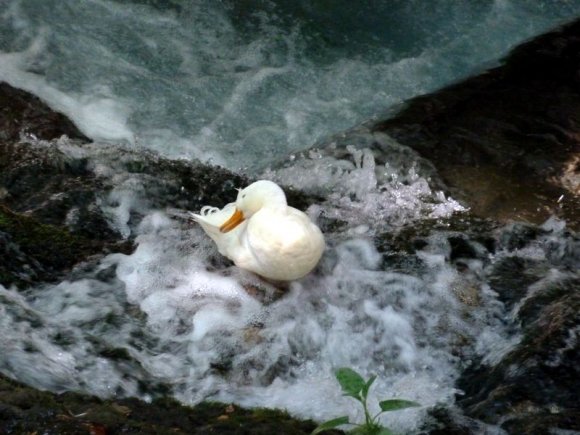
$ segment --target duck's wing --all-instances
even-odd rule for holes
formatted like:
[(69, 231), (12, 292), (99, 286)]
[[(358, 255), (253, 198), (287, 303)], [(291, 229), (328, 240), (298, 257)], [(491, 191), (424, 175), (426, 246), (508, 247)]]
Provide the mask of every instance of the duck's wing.
[(235, 263), (266, 277), (281, 280), (290, 280), (300, 278), (309, 272), (316, 265), (324, 250), (324, 239), (318, 227), (301, 211), (288, 207), (262, 209), (251, 218), (246, 231), (241, 240), (246, 256)]

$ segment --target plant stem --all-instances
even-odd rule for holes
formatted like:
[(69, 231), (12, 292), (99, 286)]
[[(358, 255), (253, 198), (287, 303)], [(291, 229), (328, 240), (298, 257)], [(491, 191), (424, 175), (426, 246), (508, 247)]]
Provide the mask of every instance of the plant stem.
[(386, 411), (381, 411), (377, 413), (372, 419), (374, 422), (377, 418), (377, 417), (384, 413)]
[(367, 425), (371, 425), (373, 420), (371, 418), (367, 408), (366, 398), (365, 396), (363, 403), (362, 401), (365, 415), (365, 420)]

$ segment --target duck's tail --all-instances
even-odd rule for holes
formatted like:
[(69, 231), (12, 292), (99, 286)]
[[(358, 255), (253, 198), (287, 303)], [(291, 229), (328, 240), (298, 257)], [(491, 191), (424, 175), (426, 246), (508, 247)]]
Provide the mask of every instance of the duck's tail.
[(234, 212), (236, 204), (232, 203), (227, 205), (221, 210), (214, 207), (207, 206), (202, 208), (200, 214), (190, 213), (188, 214), (194, 221), (198, 223), (210, 238), (215, 242), (219, 252), (224, 256), (228, 256), (229, 248), (236, 236), (235, 232), (223, 233), (220, 230), (221, 225), (229, 219)]
[(217, 236), (220, 232), (219, 227), (213, 222), (205, 216), (200, 214), (196, 214), (191, 212), (189, 214), (192, 219), (202, 227), (207, 234), (211, 236)]
[(199, 214), (189, 213), (193, 220), (201, 225), (204, 230), (211, 236), (221, 235), (220, 228), (231, 216), (234, 212), (235, 208), (235, 203), (231, 203), (220, 209), (215, 207), (207, 206), (203, 206)]

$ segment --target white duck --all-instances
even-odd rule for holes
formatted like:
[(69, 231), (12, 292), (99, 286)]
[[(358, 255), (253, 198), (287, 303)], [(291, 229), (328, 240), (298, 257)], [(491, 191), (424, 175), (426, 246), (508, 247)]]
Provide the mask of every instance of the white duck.
[(314, 268), (320, 259), (325, 247), (324, 239), (320, 230), (309, 218), (306, 214), (287, 205), (286, 197), (283, 191), (275, 182), (260, 180), (239, 191), (236, 202), (228, 204), (221, 210), (215, 207), (203, 207), (200, 214), (192, 214), (194, 219), (215, 242), (220, 253), (230, 259), (239, 267), (253, 272), (268, 279), (283, 281), (295, 280), (304, 276)]

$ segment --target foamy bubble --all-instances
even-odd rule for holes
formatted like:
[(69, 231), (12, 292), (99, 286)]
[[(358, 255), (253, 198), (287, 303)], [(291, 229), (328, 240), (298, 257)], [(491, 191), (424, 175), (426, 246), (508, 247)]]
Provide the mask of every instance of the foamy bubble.
[[(125, 284), (128, 299), (147, 314), (147, 324), (158, 338), (169, 343), (177, 340), (188, 345), (186, 349), (173, 348), (172, 352), (185, 352), (181, 366), (174, 358), (157, 369), (185, 384), (178, 395), (182, 401), (193, 402), (219, 391), (216, 398), (254, 406), (278, 406), (304, 417), (329, 418), (336, 412), (345, 412), (355, 417), (352, 407), (340, 397), (339, 390), (332, 380), (332, 369), (342, 366), (354, 367), (366, 374), (375, 372), (382, 375), (375, 387), (378, 393), (418, 400), (424, 404), (451, 400), (453, 389), (445, 391), (442, 387), (454, 373), (452, 359), (445, 353), (417, 341), (414, 315), (433, 295), (442, 301), (454, 296), (436, 289), (439, 278), (430, 284), (416, 277), (377, 270), (382, 258), (370, 242), (363, 239), (346, 240), (335, 247), (337, 262), (329, 275), (309, 278), (292, 284), (288, 294), (268, 306), (250, 297), (237, 276), (224, 276), (227, 270), (209, 272), (206, 257), (215, 253), (213, 244), (203, 248), (203, 235), (197, 228), (184, 238), (182, 229), (169, 223), (157, 212), (148, 215), (139, 227), (138, 249), (129, 256), (110, 256), (118, 264), (117, 275)], [(418, 413), (413, 413), (394, 425), (408, 428)], [(227, 367), (226, 381), (215, 373), (214, 367)], [(452, 277), (443, 264), (433, 274)], [(191, 380), (185, 381), (181, 376), (189, 364)], [(312, 402), (322, 394), (326, 399), (313, 407)], [(291, 396), (278, 394), (282, 389), (295, 392)], [(401, 387), (392, 387), (394, 378)], [(415, 388), (410, 398), (409, 385)]]
[[(340, 153), (334, 146), (326, 150), (313, 150), (292, 159), (290, 163), (278, 169), (268, 169), (262, 177), (318, 195), (325, 193), (328, 199), (321, 205), (317, 207), (316, 213), (331, 218), (349, 222), (353, 234), (359, 227), (382, 228), (405, 225), (414, 221), (426, 218), (446, 218), (457, 212), (466, 211), (466, 208), (453, 199), (446, 197), (441, 191), (432, 191), (427, 180), (418, 174), (414, 164), (405, 172), (401, 173), (395, 164), (391, 165), (387, 162), (381, 165), (377, 164), (372, 150), (365, 148), (359, 149), (352, 145), (346, 145), (346, 154), (342, 159), (331, 155)], [(408, 154), (408, 150), (392, 141), (388, 144), (392, 148), (399, 146), (401, 154)], [(421, 159), (415, 154), (416, 160)]]

